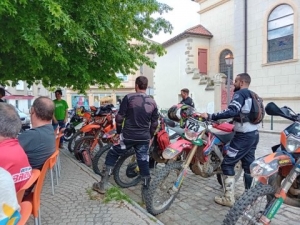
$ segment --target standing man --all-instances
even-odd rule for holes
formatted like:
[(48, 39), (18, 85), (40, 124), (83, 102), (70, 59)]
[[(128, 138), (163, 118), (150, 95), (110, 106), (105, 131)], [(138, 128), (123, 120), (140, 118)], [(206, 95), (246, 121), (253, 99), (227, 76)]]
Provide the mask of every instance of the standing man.
[(30, 110), (30, 114), (32, 126), (31, 130), (26, 130), (17, 137), (20, 143), (28, 157), (30, 165), (34, 169), (42, 169), (45, 162), (55, 151), (55, 136), (51, 122), (53, 116), (54, 110), (54, 103), (50, 98), (46, 97), (39, 97), (34, 101), (32, 106)]
[(155, 101), (146, 94), (146, 90), (148, 85), (148, 79), (144, 76), (136, 77), (135, 86), (136, 93), (132, 93), (125, 96), (122, 101), (121, 105), (116, 118), (117, 133), (120, 134), (120, 143), (112, 147), (108, 153), (106, 158), (105, 165), (103, 169), (101, 182), (93, 184), (93, 189), (103, 195), (106, 191), (106, 186), (112, 171), (118, 158), (126, 153), (127, 150), (134, 148), (135, 150), (137, 161), (140, 171), (140, 175), (143, 182), (143, 188), (147, 189), (150, 183), (149, 160), (148, 152), (149, 148), (150, 140), (153, 136), (158, 124), (158, 110)]
[(185, 88), (181, 90), (181, 93), (182, 101), (179, 103), (188, 105), (194, 108), (194, 103), (192, 99), (192, 98), (189, 97), (189, 89)]
[(5, 89), (2, 87), (0, 87), (0, 102), (4, 102), (2, 98), (5, 96)]
[(237, 74), (234, 85), (235, 88), (233, 97), (227, 109), (221, 112), (212, 114), (210, 115), (206, 113), (201, 114), (201, 117), (211, 120), (217, 120), (221, 119), (234, 118), (234, 129), (236, 133), (231, 141), (227, 151), (227, 155), (225, 156), (221, 166), (223, 173), (224, 188), (225, 190), (224, 196), (215, 196), (215, 202), (221, 205), (228, 206), (233, 206), (235, 202), (234, 194), (235, 182), (235, 173), (234, 168), (237, 162), (241, 160), (244, 171), (244, 181), (245, 189), (249, 189), (251, 187), (252, 179), (250, 172), (250, 165), (255, 159), (255, 151), (259, 140), (258, 125), (249, 122), (249, 115), (251, 111), (252, 103), (252, 98), (250, 90), (248, 88), (251, 82), (251, 77), (246, 73)]
[[(65, 127), (66, 122), (67, 124), (68, 114), (68, 105), (66, 101), (62, 99), (62, 91), (59, 89), (55, 91), (55, 95), (56, 99), (52, 102), (54, 102), (55, 109), (54, 111), (52, 123), (54, 130), (59, 126), (60, 129)], [(61, 136), (59, 148), (63, 148), (63, 137), (62, 138)]]

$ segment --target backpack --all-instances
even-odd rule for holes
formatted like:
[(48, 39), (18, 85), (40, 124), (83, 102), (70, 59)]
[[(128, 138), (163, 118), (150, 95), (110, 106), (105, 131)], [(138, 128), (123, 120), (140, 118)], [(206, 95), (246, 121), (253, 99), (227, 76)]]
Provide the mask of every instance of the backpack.
[(157, 132), (156, 137), (157, 143), (161, 151), (162, 150), (163, 150), (167, 148), (167, 147), (170, 143), (169, 136), (165, 129), (165, 125), (164, 122), (161, 122), (161, 126), (159, 131)]
[(258, 96), (255, 92), (250, 91), (250, 92), (252, 99), (252, 103), (250, 112), (248, 116), (249, 120), (250, 123), (254, 124), (258, 124), (262, 122), (265, 115), (265, 111), (263, 103), (263, 99)]

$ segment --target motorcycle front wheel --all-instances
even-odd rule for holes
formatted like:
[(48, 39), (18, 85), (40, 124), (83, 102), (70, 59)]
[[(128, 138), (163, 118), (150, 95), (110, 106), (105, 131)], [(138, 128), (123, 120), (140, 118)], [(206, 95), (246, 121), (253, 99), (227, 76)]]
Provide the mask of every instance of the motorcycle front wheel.
[(173, 162), (167, 164), (156, 172), (155, 176), (151, 182), (148, 189), (143, 189), (143, 196), (146, 206), (147, 211), (153, 215), (157, 215), (163, 212), (169, 208), (177, 196), (180, 190), (174, 191), (172, 188), (179, 174), (181, 169), (182, 162)]
[(76, 132), (74, 128), (71, 128), (69, 127), (65, 129), (64, 132), (63, 138), (65, 142), (66, 140), (66, 142), (70, 141), (73, 136)]
[(234, 206), (230, 209), (223, 222), (223, 225), (238, 225), (243, 224), (252, 225), (259, 224), (259, 220), (263, 214), (268, 205), (274, 198), (275, 192), (275, 188), (270, 185), (259, 184), (244, 192), (242, 196), (235, 202)]
[(84, 137), (85, 133), (81, 132), (82, 131), (77, 131), (70, 139), (68, 143), (68, 150), (72, 153), (74, 150), (76, 141), (83, 137)]
[(109, 150), (111, 149), (112, 145), (113, 144), (107, 144), (98, 151), (95, 155), (93, 159), (93, 163), (92, 165), (94, 173), (95, 173), (101, 176), (101, 172), (105, 164), (106, 156)]
[(119, 187), (126, 188), (131, 187), (136, 185), (140, 182), (141, 178), (139, 172), (134, 150), (133, 148), (129, 150), (121, 157), (120, 157), (115, 166), (113, 174), (114, 174), (114, 179), (117, 185), (121, 186)]

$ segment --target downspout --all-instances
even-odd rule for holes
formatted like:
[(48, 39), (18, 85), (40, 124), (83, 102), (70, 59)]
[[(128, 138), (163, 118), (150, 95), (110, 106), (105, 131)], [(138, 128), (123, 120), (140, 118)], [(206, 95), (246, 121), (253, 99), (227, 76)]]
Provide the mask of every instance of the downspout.
[(247, 0), (244, 0), (244, 72), (247, 73)]

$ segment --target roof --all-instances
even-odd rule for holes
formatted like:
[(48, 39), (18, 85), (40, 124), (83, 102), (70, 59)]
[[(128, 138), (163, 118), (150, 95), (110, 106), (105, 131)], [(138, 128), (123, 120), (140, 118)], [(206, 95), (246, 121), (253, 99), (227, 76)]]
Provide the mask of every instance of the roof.
[(162, 45), (165, 47), (169, 46), (185, 38), (192, 36), (197, 36), (206, 38), (210, 38), (209, 39), (213, 37), (212, 33), (209, 31), (203, 26), (199, 24), (200, 25), (197, 25), (188, 29), (174, 37), (163, 43)]

